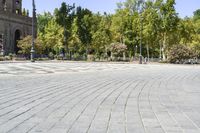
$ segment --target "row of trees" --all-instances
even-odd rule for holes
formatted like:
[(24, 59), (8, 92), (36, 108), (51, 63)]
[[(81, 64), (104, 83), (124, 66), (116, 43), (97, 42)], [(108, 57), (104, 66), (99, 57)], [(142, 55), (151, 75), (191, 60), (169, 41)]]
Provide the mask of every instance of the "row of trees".
[[(81, 7), (75, 7), (75, 5), (68, 5), (64, 2), (59, 9), (55, 9), (54, 14), (47, 12), (43, 14), (39, 14), (37, 17), (38, 21), (38, 34), (36, 46), (38, 54), (44, 54), (48, 55), (50, 53), (56, 54), (65, 53), (65, 56), (73, 55), (80, 56), (92, 54), (99, 58), (101, 57), (116, 56), (136, 57), (138, 55), (140, 42), (142, 43), (142, 55), (145, 57), (160, 57), (164, 60), (170, 57), (170, 53), (176, 53), (177, 47), (183, 48), (187, 47), (188, 51), (192, 51), (192, 57), (200, 55), (200, 10), (195, 11), (192, 18), (187, 17), (183, 19), (179, 17), (175, 9), (175, 0), (147, 0), (146, 2), (143, 0), (126, 0), (125, 2), (117, 3), (118, 8), (114, 14), (107, 14), (93, 13), (89, 10)], [(18, 46), (20, 47), (23, 54), (28, 54), (29, 50), (25, 49), (27, 43), (24, 42), (28, 37), (23, 40), (19, 41)], [(192, 58), (189, 55), (188, 58)]]

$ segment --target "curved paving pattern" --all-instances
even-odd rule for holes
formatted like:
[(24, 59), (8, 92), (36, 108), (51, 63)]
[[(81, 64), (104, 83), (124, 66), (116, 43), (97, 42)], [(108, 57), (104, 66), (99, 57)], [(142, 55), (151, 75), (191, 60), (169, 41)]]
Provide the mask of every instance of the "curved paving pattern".
[(200, 133), (200, 66), (150, 65), (118, 64), (98, 63), (12, 63), (8, 64), (0, 64), (0, 133)]

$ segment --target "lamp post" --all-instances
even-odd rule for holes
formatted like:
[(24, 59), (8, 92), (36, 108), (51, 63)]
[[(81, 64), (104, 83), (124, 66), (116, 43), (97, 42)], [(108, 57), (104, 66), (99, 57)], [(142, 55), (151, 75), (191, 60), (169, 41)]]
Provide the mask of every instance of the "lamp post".
[(30, 54), (31, 52), (31, 62), (35, 62), (35, 41), (34, 43), (35, 39), (35, 23), (36, 15), (35, 2), (36, 1), (32, 0), (33, 13), (32, 20), (32, 44)]

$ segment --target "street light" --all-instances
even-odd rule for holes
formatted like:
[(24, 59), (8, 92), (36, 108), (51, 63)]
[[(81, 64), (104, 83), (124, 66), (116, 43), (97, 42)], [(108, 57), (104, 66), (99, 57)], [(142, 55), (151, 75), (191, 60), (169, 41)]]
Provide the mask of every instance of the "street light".
[(33, 13), (32, 20), (32, 44), (30, 54), (31, 52), (31, 62), (35, 62), (35, 45), (34, 40), (35, 42), (34, 38), (35, 40), (35, 23), (36, 15), (35, 2), (36, 1), (32, 0)]

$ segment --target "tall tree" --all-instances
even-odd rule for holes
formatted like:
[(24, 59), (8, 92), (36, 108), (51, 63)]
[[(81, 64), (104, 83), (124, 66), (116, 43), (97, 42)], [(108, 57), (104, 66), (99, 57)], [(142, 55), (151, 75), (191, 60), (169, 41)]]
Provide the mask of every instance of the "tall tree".
[[(99, 22), (98, 22), (99, 24), (94, 28), (93, 26), (92, 35), (92, 46), (95, 51), (96, 55), (100, 56), (99, 57), (108, 52), (107, 51), (106, 49), (107, 47), (111, 42), (111, 34), (110, 30), (111, 22), (111, 17), (109, 15), (105, 14), (101, 17), (101, 18)], [(92, 18), (94, 19), (96, 18), (98, 20), (98, 16), (97, 18), (95, 17)], [(95, 20), (93, 20), (95, 21), (97, 20)]]
[(37, 26), (38, 30), (37, 29), (38, 33), (40, 33), (44, 34), (45, 27), (48, 23), (49, 21), (53, 19), (53, 15), (49, 12), (45, 12), (42, 14), (38, 14), (37, 17), (37, 24), (38, 22)]
[(72, 23), (73, 22), (74, 14), (74, 10), (75, 6), (74, 3), (71, 7), (71, 5), (67, 5), (64, 1), (61, 5), (62, 6), (58, 9), (55, 9), (54, 13), (56, 18), (56, 22), (63, 27), (64, 27), (64, 44), (66, 52), (69, 53), (68, 44), (68, 40), (70, 36)]
[(162, 44), (163, 54), (163, 60), (166, 60), (166, 53), (168, 49), (169, 49), (172, 44), (176, 43), (178, 42), (174, 42), (172, 34), (177, 30), (177, 27), (179, 19), (174, 6), (175, 6), (175, 0), (166, 0), (166, 2), (163, 2), (163, 0), (158, 0), (157, 3), (161, 4), (159, 5), (160, 11), (160, 17), (162, 21), (161, 27), (162, 26), (161, 34), (163, 38)]
[(195, 20), (199, 20), (200, 18), (200, 9), (199, 9), (194, 12), (194, 16), (193, 19)]
[(57, 55), (61, 53), (60, 52), (63, 47), (63, 41), (64, 37), (63, 34), (64, 30), (63, 27), (62, 27), (56, 23), (55, 19), (51, 19), (53, 20), (50, 20), (45, 28), (44, 41), (45, 46), (47, 51), (49, 52), (53, 52), (57, 54)]
[(155, 7), (153, 2), (151, 1), (147, 1), (145, 4), (145, 9), (142, 15), (143, 15), (143, 39), (145, 40), (144, 43), (146, 45), (147, 53), (148, 60), (149, 60), (150, 54), (150, 49), (152, 49), (152, 55), (155, 50), (159, 49), (159, 45), (158, 38), (157, 38), (159, 35), (159, 30), (160, 30), (158, 26), (159, 24), (160, 26), (160, 22), (161, 22), (159, 18), (158, 13)]
[(79, 53), (81, 50), (81, 40), (79, 38), (78, 31), (78, 27), (77, 22), (78, 24), (77, 19), (78, 21), (77, 17), (75, 18), (74, 19), (72, 25), (72, 29), (70, 38), (69, 39), (69, 48), (71, 52), (75, 53)]
[(91, 32), (92, 24), (93, 26), (92, 19), (92, 12), (90, 10), (81, 8), (82, 7), (77, 7), (76, 12), (78, 26), (78, 30), (79, 38), (80, 39), (82, 44), (84, 45), (85, 49), (85, 54), (87, 55), (89, 52), (89, 50), (91, 46), (92, 37)]

